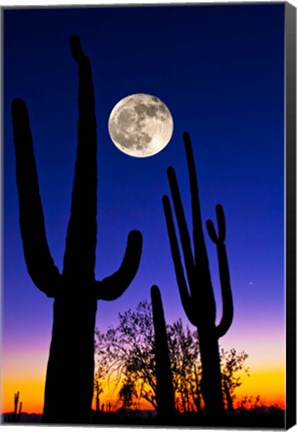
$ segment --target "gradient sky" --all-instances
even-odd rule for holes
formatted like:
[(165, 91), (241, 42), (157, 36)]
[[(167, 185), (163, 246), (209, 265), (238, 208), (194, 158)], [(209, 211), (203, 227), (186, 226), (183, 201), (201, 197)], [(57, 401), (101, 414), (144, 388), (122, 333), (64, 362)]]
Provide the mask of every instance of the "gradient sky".
[[(143, 253), (139, 271), (132, 284), (120, 299), (112, 303), (98, 302), (97, 325), (102, 330), (116, 323), (118, 314), (149, 297), (151, 284), (160, 286), (167, 321), (172, 322), (179, 317), (188, 322), (181, 305), (170, 251), (161, 199), (169, 190), (165, 169), (170, 165), (175, 166), (187, 216), (190, 223), (188, 176), (182, 137), (183, 131), (190, 131), (198, 175), (203, 220), (214, 218), (216, 203), (223, 203), (227, 222), (227, 243), (235, 311), (232, 327), (220, 343), (226, 349), (233, 347), (247, 352), (251, 375), (241, 388), (242, 394), (261, 395), (263, 400), (284, 403), (284, 361), (285, 357), (284, 292), (284, 4), (176, 6), (36, 9), (4, 10), (4, 200), (3, 237), (2, 320), (4, 411), (12, 410), (13, 393), (20, 389), (25, 412), (41, 411), (46, 366), (51, 333), (53, 300), (49, 299), (33, 285), (26, 271), (18, 222), (18, 208), (10, 104), (15, 97), (24, 99), (29, 109), (49, 246), (56, 264), (61, 271), (70, 206), (77, 138), (77, 68), (70, 51), (69, 38), (72, 33), (78, 33), (85, 53), (91, 60), (95, 90), (98, 133), (98, 231), (96, 277), (101, 279), (118, 269), (123, 256), (128, 232), (135, 228), (141, 230), (144, 238)], [(119, 99), (134, 93), (150, 93), (164, 101), (174, 117), (174, 133), (169, 145), (157, 155), (142, 159), (130, 157), (119, 151), (110, 140), (107, 125), (110, 112)], [(218, 321), (222, 315), (215, 248), (205, 233), (217, 303)]]

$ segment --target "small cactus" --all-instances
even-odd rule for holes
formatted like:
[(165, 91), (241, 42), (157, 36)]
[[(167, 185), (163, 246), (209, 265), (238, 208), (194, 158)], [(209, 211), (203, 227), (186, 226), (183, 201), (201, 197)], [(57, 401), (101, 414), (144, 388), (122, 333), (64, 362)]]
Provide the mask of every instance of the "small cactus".
[(151, 294), (153, 319), (155, 338), (155, 349), (156, 371), (156, 381), (157, 385), (156, 396), (158, 409), (158, 413), (161, 419), (167, 420), (172, 420), (172, 416), (175, 414), (174, 393), (172, 381), (172, 374), (170, 366), (170, 362), (168, 345), (165, 319), (160, 290), (156, 285), (151, 287)]
[(18, 390), (14, 395), (14, 410), (10, 417), (10, 421), (14, 423), (19, 422), (20, 420), (22, 409), (22, 402), (19, 402), (20, 394), (20, 393)]
[(220, 361), (218, 345), (218, 338), (222, 337), (230, 328), (233, 318), (233, 304), (228, 263), (225, 245), (226, 228), (223, 208), (220, 204), (216, 208), (218, 226), (217, 234), (212, 221), (207, 221), (207, 228), (210, 238), (216, 245), (217, 249), (223, 306), (223, 313), (220, 323), (216, 326), (216, 307), (203, 231), (197, 179), (191, 143), (189, 135), (185, 132), (184, 137), (189, 173), (192, 210), (193, 238), (193, 250), (191, 243), (189, 231), (184, 212), (179, 189), (174, 169), (169, 167), (167, 173), (180, 236), (180, 241), (183, 254), (185, 269), (183, 265), (174, 223), (171, 206), (168, 196), (163, 196), (163, 205), (174, 266), (182, 304), (189, 320), (198, 330), (202, 368), (201, 388), (205, 405), (206, 414), (215, 422), (215, 418), (219, 421), (224, 412), (220, 366)]
[(90, 62), (82, 50), (78, 36), (74, 35), (71, 39), (72, 56), (78, 65), (79, 81), (78, 105), (79, 109), (77, 155), (72, 195), (71, 212), (67, 232), (63, 271), (61, 274), (53, 261), (47, 242), (43, 212), (38, 183), (28, 112), (25, 103), (20, 99), (13, 100), (12, 107), (17, 181), (19, 200), (20, 226), (27, 269), (35, 285), (49, 297), (54, 297), (54, 310), (52, 336), (46, 379), (43, 419), (44, 423), (89, 423), (93, 393), (94, 365), (94, 337), (97, 299), (115, 300), (128, 288), (138, 269), (142, 248), (142, 235), (138, 230), (129, 233), (126, 251), (120, 269), (112, 275), (101, 281), (95, 281), (94, 273), (97, 229), (97, 148), (95, 102)]

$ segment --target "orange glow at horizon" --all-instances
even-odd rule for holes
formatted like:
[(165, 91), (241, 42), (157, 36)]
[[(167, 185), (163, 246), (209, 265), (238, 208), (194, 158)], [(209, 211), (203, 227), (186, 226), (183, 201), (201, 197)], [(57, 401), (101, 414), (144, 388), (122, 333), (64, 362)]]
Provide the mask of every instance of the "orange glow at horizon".
[(280, 408), (285, 408), (286, 404), (285, 393), (285, 373), (283, 369), (270, 369), (256, 369), (251, 372), (249, 377), (243, 377), (241, 386), (236, 391), (236, 402), (245, 397), (253, 396), (254, 400), (258, 395), (260, 398), (260, 402), (264, 405), (276, 405)]
[(13, 412), (14, 408), (14, 395), (18, 390), (20, 393), (19, 402), (22, 402), (22, 412), (40, 414), (43, 412), (44, 383), (43, 381), (37, 381), (32, 380), (28, 381), (17, 381), (11, 380), (11, 381), (3, 383), (3, 387), (2, 391), (3, 399), (1, 409), (1, 413), (6, 413)]
[(14, 409), (14, 394), (19, 390), (20, 396), (19, 402), (22, 402), (22, 412), (33, 413), (40, 414), (43, 410), (43, 403), (45, 383), (46, 369), (48, 353), (46, 350), (36, 348), (28, 352), (19, 352), (14, 349), (4, 351), (2, 358), (2, 365), (1, 376), (2, 380), (1, 391), (2, 395), (1, 412), (12, 412)]
[[(23, 404), (22, 411), (29, 413), (42, 413), (47, 359), (48, 353), (37, 350), (29, 353), (17, 353), (14, 351), (3, 353), (2, 364), (2, 401), (1, 412), (12, 412), (14, 408), (14, 395), (18, 390), (20, 393), (20, 400)], [(252, 397), (254, 402), (257, 396), (260, 396), (260, 403), (267, 405), (276, 405), (284, 409), (286, 404), (285, 397), (285, 372), (284, 368), (275, 366), (265, 368), (263, 364), (257, 367), (255, 363), (250, 368), (250, 376), (242, 375), (241, 379), (242, 385), (236, 389), (235, 407), (239, 401), (245, 397)], [(103, 403), (107, 410), (110, 403), (110, 410), (115, 410), (121, 407), (118, 396), (120, 386), (117, 380), (103, 387), (103, 391), (100, 395), (100, 407)], [(154, 409), (149, 403), (142, 399), (140, 405), (140, 409)], [(96, 401), (94, 396), (93, 403), (93, 410), (96, 406)]]
[[(252, 397), (254, 402), (258, 394), (260, 397), (260, 402), (266, 405), (276, 405), (281, 408), (285, 408), (285, 376), (284, 372), (280, 370), (272, 371), (259, 371), (252, 372), (251, 376), (242, 379), (242, 385), (237, 389), (236, 393), (235, 406), (244, 396)], [(42, 413), (43, 409), (44, 383), (44, 379), (28, 379), (20, 380), (19, 378), (15, 380), (6, 378), (3, 382), (3, 401), (1, 409), (2, 412), (12, 412), (14, 408), (13, 400), (15, 392), (20, 391), (20, 400), (23, 404), (22, 411), (29, 413)], [(117, 391), (107, 387), (100, 396), (100, 406), (104, 405), (107, 410), (109, 402), (111, 406), (111, 411), (121, 407), (118, 401)], [(148, 402), (142, 400), (140, 406), (141, 409), (149, 410), (154, 408)], [(95, 398), (94, 396), (92, 407), (94, 410), (96, 406)]]

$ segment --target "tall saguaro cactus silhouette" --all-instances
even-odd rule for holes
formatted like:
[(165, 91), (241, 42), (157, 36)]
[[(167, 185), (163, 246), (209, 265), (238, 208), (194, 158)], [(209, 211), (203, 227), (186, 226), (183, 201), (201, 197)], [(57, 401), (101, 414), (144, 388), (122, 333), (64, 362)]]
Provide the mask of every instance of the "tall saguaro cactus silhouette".
[(202, 368), (202, 392), (205, 404), (205, 410), (207, 415), (211, 416), (212, 421), (221, 418), (224, 412), (218, 343), (218, 339), (227, 333), (233, 320), (233, 304), (228, 263), (225, 245), (225, 239), (226, 233), (224, 211), (221, 205), (216, 206), (216, 211), (218, 226), (218, 235), (211, 220), (206, 223), (209, 236), (216, 245), (219, 265), (219, 271), (223, 304), (223, 313), (220, 323), (216, 326), (216, 308), (207, 253), (202, 226), (202, 222), (197, 179), (191, 143), (189, 135), (185, 133), (184, 138), (189, 174), (191, 198), (193, 234), (193, 249), (181, 199), (180, 193), (174, 169), (169, 167), (167, 173), (180, 237), (180, 241), (183, 254), (184, 268), (174, 223), (171, 206), (168, 196), (163, 196), (163, 204), (173, 261), (182, 304), (189, 320), (198, 329)]
[(174, 395), (172, 380), (172, 374), (170, 366), (170, 361), (165, 319), (160, 290), (155, 284), (151, 288), (151, 294), (153, 318), (155, 341), (156, 378), (157, 384), (156, 396), (160, 418), (165, 421), (172, 420), (172, 416), (175, 414)]
[(72, 55), (78, 65), (79, 79), (78, 103), (79, 107), (77, 155), (72, 195), (71, 212), (67, 233), (63, 272), (59, 272), (51, 256), (46, 237), (43, 210), (40, 195), (28, 113), (25, 103), (21, 100), (14, 100), (12, 105), (17, 181), (19, 200), (20, 224), (24, 253), (28, 271), (35, 285), (49, 297), (54, 297), (53, 327), (46, 379), (43, 421), (47, 423), (88, 423), (93, 394), (94, 356), (94, 333), (97, 303), (98, 299), (113, 300), (119, 297), (127, 288), (133, 279), (138, 269), (142, 248), (142, 234), (138, 231), (130, 231), (123, 261), (118, 271), (101, 281), (96, 281), (94, 272), (97, 224), (96, 220), (97, 204), (97, 147), (94, 93), (90, 63), (88, 58), (83, 53), (78, 36), (72, 35), (71, 40)]

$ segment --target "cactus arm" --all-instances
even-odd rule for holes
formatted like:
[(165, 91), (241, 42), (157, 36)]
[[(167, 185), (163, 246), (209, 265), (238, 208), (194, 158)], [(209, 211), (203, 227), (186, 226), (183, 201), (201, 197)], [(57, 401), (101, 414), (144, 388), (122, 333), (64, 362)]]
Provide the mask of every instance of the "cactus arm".
[(190, 186), (191, 196), (192, 212), (193, 230), (193, 238), (195, 255), (195, 259), (196, 265), (199, 265), (200, 269), (203, 269), (204, 273), (204, 277), (210, 279), (210, 273), (205, 242), (202, 227), (202, 221), (200, 204), (199, 199), (199, 194), (197, 178), (193, 154), (191, 142), (189, 134), (186, 131), (183, 136), (184, 136), (184, 140), (187, 160), (188, 165)]
[(136, 230), (134, 230), (129, 233), (125, 254), (119, 270), (112, 275), (100, 281), (95, 281), (95, 295), (97, 299), (111, 301), (116, 299), (121, 296), (128, 287), (134, 278), (138, 269), (142, 251), (142, 236), (140, 232)]
[(16, 418), (17, 415), (17, 411), (19, 399), (19, 390), (18, 392), (14, 394), (14, 414)]
[(22, 408), (23, 402), (20, 402), (19, 407), (18, 415), (19, 419), (22, 413)]
[[(214, 320), (216, 316), (216, 305), (212, 285), (208, 258), (202, 226), (202, 220), (199, 196), (199, 191), (194, 159), (191, 142), (189, 134), (186, 132), (183, 134), (188, 167), (192, 210), (193, 232), (194, 253), (195, 257), (196, 275), (201, 282), (201, 286), (204, 286), (204, 303), (205, 307), (201, 309), (199, 315), (201, 316), (201, 320), (204, 321), (204, 318)], [(198, 295), (197, 301), (199, 301), (199, 295), (198, 290), (193, 290), (192, 294), (195, 299)], [(206, 311), (208, 311), (208, 318), (205, 317)], [(196, 288), (194, 284), (192, 288)]]
[(192, 304), (182, 264), (176, 233), (174, 225), (171, 207), (170, 202), (168, 196), (164, 195), (162, 199), (167, 228), (170, 243), (172, 258), (174, 263), (175, 271), (177, 282), (179, 289), (181, 301), (184, 309), (188, 318), (193, 325), (197, 326), (197, 316), (194, 315), (193, 310)]
[(216, 211), (218, 226), (218, 234), (216, 233), (213, 222), (209, 220), (206, 223), (209, 236), (216, 245), (217, 247), (217, 251), (219, 267), (219, 272), (221, 285), (221, 289), (223, 305), (223, 314), (220, 323), (216, 328), (217, 338), (224, 336), (227, 332), (232, 324), (234, 312), (231, 286), (229, 268), (226, 250), (224, 242), (226, 235), (226, 227), (223, 206), (219, 205), (216, 207)]
[(216, 207), (216, 213), (218, 225), (218, 236), (216, 233), (213, 222), (209, 219), (206, 223), (209, 236), (214, 243), (216, 244), (219, 242), (224, 242), (226, 237), (226, 226), (224, 212), (223, 208), (219, 203)]
[(217, 328), (217, 338), (224, 336), (227, 332), (232, 324), (234, 312), (232, 293), (230, 281), (229, 267), (227, 258), (226, 249), (224, 244), (219, 244), (218, 247), (219, 271), (220, 275), (221, 287), (223, 306), (223, 314), (220, 322)]
[(194, 263), (190, 238), (185, 216), (178, 185), (175, 172), (173, 168), (169, 167), (167, 171), (168, 178), (175, 211), (177, 223), (178, 225), (183, 253), (186, 270), (188, 277), (189, 286), (192, 286)]
[(19, 211), (20, 225), (25, 259), (28, 271), (31, 278), (35, 285), (49, 297), (54, 297), (60, 278), (59, 272), (53, 261), (47, 242), (42, 204), (39, 190), (38, 179), (33, 147), (28, 111), (24, 102), (19, 99), (15, 99), (12, 103), (12, 113), (16, 159), (16, 171), (19, 202)]
[(78, 102), (78, 108), (79, 112), (78, 121), (78, 139), (77, 154), (73, 186), (71, 208), (71, 213), (69, 221), (66, 242), (66, 248), (64, 258), (64, 267), (63, 274), (71, 277), (76, 280), (81, 279), (90, 281), (94, 279), (95, 258), (97, 226), (96, 218), (97, 214), (97, 142), (95, 108), (94, 93), (91, 68), (89, 60), (83, 53), (78, 36), (74, 35), (71, 38), (72, 55), (78, 66), (79, 81)]

